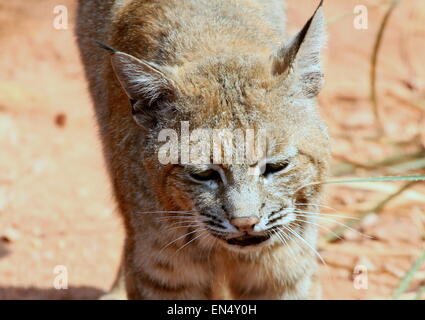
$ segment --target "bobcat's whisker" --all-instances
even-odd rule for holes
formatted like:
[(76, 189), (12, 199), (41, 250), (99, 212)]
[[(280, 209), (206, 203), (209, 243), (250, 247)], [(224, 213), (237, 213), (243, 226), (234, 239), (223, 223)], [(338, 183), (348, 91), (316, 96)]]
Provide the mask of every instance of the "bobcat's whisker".
[[(304, 239), (294, 230), (288, 226), (282, 225), (280, 226), (282, 227), (292, 234), (301, 241), (309, 247), (319, 258), (322, 262), (323, 264), (327, 266), (327, 264), (323, 258), (317, 250), (312, 246)], [(280, 229), (279, 227), (276, 228)]]
[(189, 220), (197, 221), (201, 221), (199, 220), (203, 218), (201, 218), (197, 216), (170, 216), (166, 217), (157, 217), (156, 220), (161, 221), (171, 221), (175, 219), (175, 220), (186, 221), (191, 221)]
[(201, 234), (195, 237), (188, 242), (184, 245), (178, 249), (177, 248), (176, 253), (178, 252), (187, 246), (194, 241), (203, 236), (208, 236), (208, 234), (206, 233), (201, 233)]
[(180, 213), (190, 214), (191, 213), (196, 212), (196, 210), (192, 210), (188, 211), (139, 211), (135, 213), (138, 214), (144, 214), (167, 213), (179, 214)]
[[(296, 253), (295, 248), (289, 245), (288, 246), (289, 250), (291, 255), (293, 256), (295, 255), (296, 257), (297, 251)], [(291, 239), (289, 235), (284, 232), (281, 233), (284, 238), (285, 239), (286, 239), (288, 243)], [(294, 243), (296, 243), (299, 249), (300, 248), (302, 250), (304, 249), (297, 243), (298, 242), (294, 240)]]
[[(295, 215), (300, 217), (299, 213), (309, 214), (312, 216), (320, 218), (325, 218), (321, 216), (323, 216), (335, 218), (340, 218), (354, 220), (360, 220), (358, 217), (341, 215), (330, 214), (321, 212), (315, 212), (300, 210), (293, 208), (287, 208), (284, 210), (291, 210), (290, 212), (297, 214)], [(272, 216), (268, 217), (269, 220), (273, 220), (277, 218), (277, 223), (280, 219), (277, 217), (282, 216), (279, 218), (283, 218), (287, 215), (280, 215), (282, 211), (279, 212)], [(268, 227), (270, 222), (267, 222)]]
[[(293, 256), (295, 255), (296, 256), (295, 248), (291, 246), (290, 247), (289, 241), (292, 240), (287, 234), (280, 229), (278, 228), (277, 234), (283, 240), (285, 244), (285, 249), (286, 247), (289, 251), (289, 254)], [(300, 249), (304, 249), (299, 245), (299, 243), (294, 240), (294, 242)]]
[(226, 232), (213, 229), (214, 228), (210, 228), (209, 231), (212, 235), (220, 239), (223, 239), (222, 236), (224, 237), (228, 234)]
[(329, 217), (334, 217), (346, 219), (355, 220), (361, 220), (357, 217), (352, 216), (338, 215), (325, 213), (317, 212), (306, 211), (302, 210), (294, 209), (292, 211), (296, 213), (303, 213), (315, 215), (325, 215)]
[(170, 216), (168, 217), (156, 217), (156, 220), (161, 221), (171, 221), (175, 219), (175, 220), (184, 221), (192, 220), (197, 221), (199, 221), (203, 218), (196, 216)]
[(220, 230), (213, 227), (209, 227), (209, 230), (214, 231), (216, 233), (220, 233), (225, 235), (227, 233), (225, 232)]
[(323, 229), (331, 233), (339, 239), (342, 240), (342, 237), (337, 234), (333, 231), (331, 229), (319, 224), (308, 220), (300, 219), (296, 219), (296, 221), (298, 221), (313, 225)]
[(276, 235), (279, 240), (282, 244), (282, 245), (287, 246), (287, 244), (285, 240), (283, 239), (285, 238), (282, 238), (278, 231), (275, 230), (271, 230), (272, 233)]
[(301, 190), (309, 186), (324, 184), (326, 182), (322, 181), (316, 181), (314, 182), (310, 182), (303, 185), (295, 190), (294, 195), (298, 193)]
[(162, 248), (161, 249), (159, 253), (160, 253), (166, 248), (177, 241), (189, 235), (194, 233), (204, 231), (209, 229), (205, 228), (203, 229), (197, 229), (189, 232), (182, 235), (170, 242)]
[[(211, 263), (211, 255), (214, 249), (217, 245), (218, 241), (219, 240), (215, 238), (217, 237), (212, 236), (212, 241), (208, 242), (210, 243), (210, 246), (207, 256), (208, 263)], [(211, 235), (207, 233), (209, 237)]]
[(178, 221), (165, 225), (164, 226), (164, 227), (166, 231), (171, 230), (171, 228), (178, 227), (189, 226), (193, 226), (204, 227), (204, 222), (199, 220), (186, 220), (182, 221)]
[(168, 228), (165, 230), (167, 230), (171, 227), (175, 227), (185, 225), (192, 225), (201, 226), (202, 221), (194, 220), (190, 220), (192, 221), (179, 221), (169, 224), (171, 225), (164, 226)]
[(326, 208), (334, 211), (338, 211), (338, 210), (332, 207), (325, 205), (318, 204), (314, 203), (299, 203), (295, 202), (294, 205), (305, 206), (316, 206)]
[(186, 228), (195, 227), (199, 227), (199, 224), (191, 224), (189, 225), (177, 226), (165, 229), (167, 230), (165, 231), (169, 231), (179, 229)]
[(328, 219), (325, 217), (323, 217), (316, 215), (297, 214), (297, 216), (311, 218), (321, 219), (335, 223), (348, 229), (349, 230), (359, 234), (360, 235), (366, 238), (370, 239), (373, 238), (345, 224), (335, 220), (336, 219)]
[[(283, 233), (281, 229), (281, 233), (286, 239), (286, 236), (288, 240), (294, 240), (294, 241), (295, 244), (297, 244), (298, 248), (301, 248), (299, 249), (304, 250), (298, 242), (296, 241), (295, 240), (297, 240), (297, 238), (292, 238), (284, 232)], [(331, 274), (329, 267), (326, 263), (324, 263), (325, 269), (328, 275), (332, 276), (332, 272)], [(290, 250), (293, 255), (294, 253), (294, 247), (288, 246), (291, 250)], [(317, 255), (318, 253), (316, 250), (315, 254)], [(320, 257), (321, 257), (320, 253), (319, 256)]]

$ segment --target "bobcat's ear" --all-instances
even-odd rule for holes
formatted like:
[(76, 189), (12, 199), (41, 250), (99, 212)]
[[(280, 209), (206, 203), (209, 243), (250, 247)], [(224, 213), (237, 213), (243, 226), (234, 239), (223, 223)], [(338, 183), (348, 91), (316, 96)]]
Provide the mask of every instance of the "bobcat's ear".
[(323, 1), (322, 0), (312, 17), (308, 21), (300, 32), (288, 43), (281, 46), (272, 56), (272, 74), (276, 76), (284, 74), (287, 75), (296, 93), (300, 93), (304, 96), (310, 98), (316, 96), (320, 91), (323, 85), (323, 75), (321, 69), (320, 54), (326, 42), (325, 21), (322, 7)]
[(113, 69), (122, 87), (126, 93), (132, 105), (132, 113), (135, 120), (140, 126), (146, 126), (152, 122), (157, 120), (159, 113), (164, 113), (169, 106), (171, 101), (175, 98), (177, 91), (172, 80), (168, 78), (158, 65), (149, 62), (143, 61), (128, 54), (117, 51), (112, 53), (111, 60)]

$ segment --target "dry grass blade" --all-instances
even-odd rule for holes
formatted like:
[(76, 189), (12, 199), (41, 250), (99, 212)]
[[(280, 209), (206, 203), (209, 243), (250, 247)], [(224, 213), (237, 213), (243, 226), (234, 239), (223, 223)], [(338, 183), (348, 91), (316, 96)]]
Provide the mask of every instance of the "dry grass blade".
[(392, 13), (395, 8), (402, 0), (393, 0), (386, 13), (382, 21), (377, 34), (373, 50), (371, 61), (370, 86), (370, 97), (372, 104), (374, 117), (378, 132), (378, 137), (382, 137), (384, 132), (383, 124), (381, 120), (380, 115), (377, 98), (376, 89), (376, 78), (377, 68), (378, 56), (382, 41), (384, 32), (388, 23), (390, 17)]
[(404, 185), (396, 192), (390, 195), (368, 210), (362, 212), (359, 216), (359, 220), (352, 220), (347, 222), (345, 226), (339, 226), (334, 229), (332, 233), (325, 234), (324, 240), (328, 242), (332, 242), (338, 240), (338, 238), (342, 236), (343, 232), (350, 227), (350, 228), (354, 227), (361, 222), (364, 218), (370, 214), (374, 213), (378, 213), (382, 211), (382, 210), (390, 201), (394, 199), (401, 194), (406, 190), (411, 187), (419, 181), (410, 181)]
[[(393, 167), (397, 168), (398, 165), (402, 165), (407, 162), (422, 160), (425, 158), (425, 150), (421, 150), (413, 153), (399, 154), (390, 156), (381, 160), (368, 162), (364, 163), (355, 163), (343, 161), (332, 170), (333, 176), (347, 175), (352, 173), (356, 171), (356, 169), (360, 168), (368, 170), (381, 169), (384, 167), (388, 167), (391, 172)], [(406, 167), (410, 167), (407, 164)]]
[(421, 287), (420, 288), (416, 294), (415, 296), (415, 300), (420, 300), (425, 292), (425, 285)]
[(409, 171), (420, 170), (425, 168), (425, 157), (419, 159), (417, 159), (403, 163), (392, 166), (388, 168), (388, 171), (392, 173), (399, 173)]
[(394, 299), (399, 299), (402, 294), (407, 290), (410, 283), (415, 273), (425, 261), (425, 251), (423, 251), (423, 252), (416, 261), (415, 261), (402, 280), (399, 286), (394, 293), (393, 298)]

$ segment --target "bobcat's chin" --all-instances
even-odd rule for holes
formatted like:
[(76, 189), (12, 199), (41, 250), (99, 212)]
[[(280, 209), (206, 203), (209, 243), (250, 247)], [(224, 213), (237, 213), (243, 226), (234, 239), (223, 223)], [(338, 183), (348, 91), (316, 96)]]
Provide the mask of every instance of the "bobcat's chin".
[(256, 246), (265, 242), (270, 239), (270, 235), (256, 236), (250, 235), (248, 234), (243, 236), (234, 238), (227, 239), (226, 242), (230, 245), (238, 246), (243, 247), (252, 246)]
[(227, 248), (233, 250), (240, 251), (257, 250), (271, 244), (271, 235), (266, 233), (257, 234), (253, 234), (247, 233), (240, 235), (232, 237), (227, 237), (213, 233), (212, 233), (215, 238), (217, 238), (220, 243)]

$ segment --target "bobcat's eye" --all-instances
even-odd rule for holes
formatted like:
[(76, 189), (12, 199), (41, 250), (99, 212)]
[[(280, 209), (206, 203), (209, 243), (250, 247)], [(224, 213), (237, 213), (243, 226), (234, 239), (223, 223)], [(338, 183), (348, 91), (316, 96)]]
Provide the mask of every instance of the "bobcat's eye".
[(190, 173), (190, 176), (194, 179), (200, 181), (209, 181), (214, 180), (218, 181), (222, 179), (221, 178), (220, 174), (216, 170), (211, 169), (201, 172), (194, 173)]
[(284, 170), (288, 168), (289, 164), (289, 162), (284, 162), (280, 163), (270, 163), (266, 164), (263, 174), (263, 176), (268, 176), (274, 173), (276, 173)]

